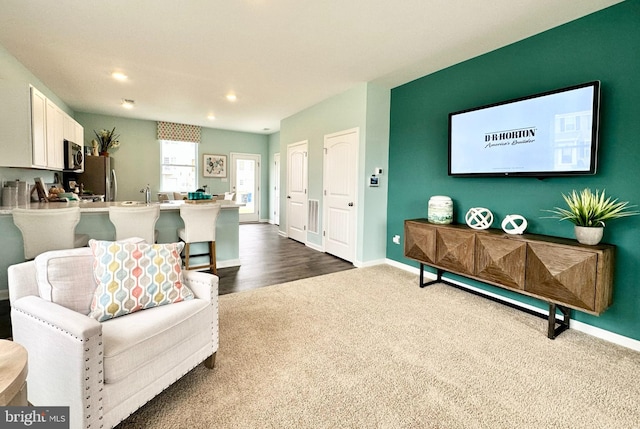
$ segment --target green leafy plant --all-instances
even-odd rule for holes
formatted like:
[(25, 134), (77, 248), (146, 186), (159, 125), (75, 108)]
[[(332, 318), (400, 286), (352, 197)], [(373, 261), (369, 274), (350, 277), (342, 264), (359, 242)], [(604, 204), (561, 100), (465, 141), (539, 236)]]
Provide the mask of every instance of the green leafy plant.
[(95, 141), (100, 152), (105, 152), (110, 149), (119, 147), (120, 143), (118, 139), (120, 135), (115, 133), (115, 126), (111, 131), (103, 129), (98, 132), (94, 130), (97, 140), (93, 140), (92, 143)]
[(592, 227), (605, 226), (605, 222), (613, 219), (636, 215), (640, 214), (640, 212), (628, 210), (633, 207), (627, 202), (619, 202), (618, 199), (611, 199), (611, 197), (605, 197), (605, 191), (600, 192), (597, 189), (594, 194), (588, 187), (578, 193), (575, 189), (569, 195), (561, 194), (570, 209), (556, 207), (552, 210), (544, 210), (554, 214), (551, 218), (556, 218), (560, 220), (568, 220), (578, 226)]

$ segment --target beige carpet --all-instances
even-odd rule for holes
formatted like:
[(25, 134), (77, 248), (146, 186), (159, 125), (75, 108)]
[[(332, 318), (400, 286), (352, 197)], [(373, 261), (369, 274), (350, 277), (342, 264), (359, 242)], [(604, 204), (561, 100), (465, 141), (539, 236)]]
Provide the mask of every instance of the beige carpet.
[(640, 354), (569, 329), (555, 340), (547, 340), (544, 320), (442, 284), (419, 289), (416, 276), (386, 265), (352, 270), (220, 297), (220, 344), (215, 371), (199, 366), (119, 426), (123, 428), (534, 428), (640, 428)]

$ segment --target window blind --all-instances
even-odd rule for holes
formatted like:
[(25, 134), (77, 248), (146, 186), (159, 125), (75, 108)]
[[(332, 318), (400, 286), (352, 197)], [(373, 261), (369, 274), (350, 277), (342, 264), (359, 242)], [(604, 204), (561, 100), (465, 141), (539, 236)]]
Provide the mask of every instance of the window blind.
[(201, 139), (201, 127), (199, 126), (183, 124), (169, 122), (157, 121), (157, 138), (160, 140), (166, 140), (190, 142), (200, 143)]

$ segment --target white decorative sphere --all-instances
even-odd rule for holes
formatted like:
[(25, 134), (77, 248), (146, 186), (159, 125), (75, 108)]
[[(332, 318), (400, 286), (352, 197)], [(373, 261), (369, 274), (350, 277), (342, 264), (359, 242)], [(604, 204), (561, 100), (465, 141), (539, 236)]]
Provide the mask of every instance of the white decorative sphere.
[(479, 207), (469, 209), (465, 216), (465, 220), (468, 226), (474, 229), (480, 230), (489, 228), (493, 221), (493, 215), (490, 209)]
[(511, 234), (523, 234), (527, 227), (527, 220), (523, 216), (511, 214), (506, 216), (502, 222), (502, 228), (506, 233)]

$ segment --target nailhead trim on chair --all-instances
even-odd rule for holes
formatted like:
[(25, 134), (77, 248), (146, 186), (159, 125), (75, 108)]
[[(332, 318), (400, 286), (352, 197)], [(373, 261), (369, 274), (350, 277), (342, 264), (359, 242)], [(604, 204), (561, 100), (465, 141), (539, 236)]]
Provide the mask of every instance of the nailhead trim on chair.
[[(97, 341), (97, 347), (102, 347), (102, 333), (98, 333), (97, 337), (81, 338), (64, 329), (45, 320), (21, 309), (12, 308), (12, 310), (38, 321), (59, 331), (85, 344), (84, 352), (87, 353), (91, 351), (93, 343)], [(85, 376), (82, 388), (87, 394), (85, 401), (89, 401), (92, 395), (90, 384), (88, 382), (92, 376), (91, 371), (93, 367), (90, 359), (86, 357)], [(97, 412), (102, 412), (102, 388), (104, 381), (101, 375), (102, 371), (101, 367), (102, 363), (102, 351), (98, 351), (99, 361), (97, 362), (98, 370), (94, 376), (98, 376), (99, 380), (98, 384), (100, 388), (98, 392), (99, 396), (96, 402), (100, 405)], [(85, 423), (85, 428), (89, 429), (91, 426), (90, 419), (92, 415), (85, 411), (84, 415)], [(91, 408), (91, 402), (84, 408), (87, 410)], [(99, 420), (102, 420), (102, 415), (100, 414)], [(100, 429), (104, 426), (100, 424)]]
[[(86, 384), (85, 389), (87, 393), (85, 400), (89, 402), (86, 407), (85, 419), (87, 429), (91, 428), (91, 423), (90, 423), (92, 415), (91, 413), (92, 405), (95, 413), (98, 413), (98, 419), (102, 419), (102, 403), (103, 399), (102, 394), (103, 378), (102, 361), (101, 357), (103, 353), (100, 349), (102, 345), (102, 332), (97, 337), (85, 339), (87, 346), (85, 350), (86, 352), (90, 352), (93, 346), (92, 344), (97, 342), (96, 346), (98, 349), (98, 360), (94, 365), (90, 360), (85, 368), (85, 372), (87, 375), (85, 379)], [(92, 383), (88, 383), (93, 377), (98, 377), (98, 383), (97, 400), (93, 405), (90, 401), (92, 397), (91, 387)], [(104, 425), (100, 425), (101, 428)]]
[(82, 342), (86, 342), (86, 339), (81, 338), (77, 336), (66, 330), (62, 329), (58, 326), (38, 317), (31, 313), (25, 312), (24, 310), (15, 308), (12, 307), (11, 311), (15, 311), (25, 315), (40, 322), (56, 329), (59, 331), (64, 333), (71, 337), (76, 339)]
[[(213, 288), (210, 288), (210, 302), (215, 303), (216, 317), (218, 317), (219, 311), (219, 303), (217, 297), (217, 290), (215, 294)], [(189, 280), (185, 279), (185, 284), (188, 286), (193, 283), (206, 284), (208, 287), (209, 283), (207, 282), (203, 282), (198, 280), (190, 279)], [(212, 338), (215, 338), (216, 333), (216, 329), (213, 319), (210, 324), (211, 334)], [(220, 345), (217, 343), (212, 345), (211, 354), (215, 353), (218, 349), (214, 350), (215, 346)]]

